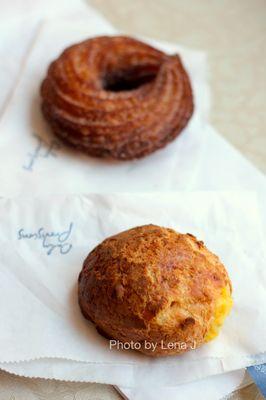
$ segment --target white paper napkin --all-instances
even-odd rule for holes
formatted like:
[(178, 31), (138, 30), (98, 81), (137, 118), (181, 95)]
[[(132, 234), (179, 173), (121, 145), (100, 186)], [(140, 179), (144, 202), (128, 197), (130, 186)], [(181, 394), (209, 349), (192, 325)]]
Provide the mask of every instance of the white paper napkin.
[(16, 85), (21, 74), (29, 52), (36, 38), (41, 25), (45, 18), (53, 19), (59, 16), (66, 18), (71, 16), (72, 20), (82, 17), (94, 18), (101, 24), (109, 25), (109, 23), (94, 10), (88, 7), (85, 1), (79, 0), (14, 0), (8, 1), (4, 0), (0, 0), (0, 7), (1, 11), (0, 20), (0, 50), (1, 64), (0, 85), (1, 89), (0, 94), (0, 115), (1, 115), (10, 98), (12, 91)]
[[(167, 386), (199, 379), (209, 375), (238, 369), (257, 362), (255, 355), (265, 351), (264, 330), (266, 317), (258, 305), (265, 302), (265, 270), (263, 266), (264, 255), (262, 243), (260, 219), (255, 195), (247, 193), (181, 193), (149, 195), (96, 195), (28, 198), (0, 201), (0, 247), (1, 282), (0, 303), (9, 305), (0, 309), (0, 318), (3, 323), (0, 333), (1, 352), (0, 362), (10, 362), (53, 357), (87, 362), (87, 373), (93, 381), (129, 386), (144, 384)], [(133, 352), (109, 351), (107, 341), (99, 336), (84, 320), (79, 311), (76, 299), (76, 280), (83, 260), (88, 252), (102, 239), (114, 233), (133, 226), (151, 222), (175, 228), (182, 232), (192, 232), (205, 241), (212, 250), (220, 255), (228, 269), (233, 282), (235, 307), (226, 322), (219, 339), (199, 349), (181, 356), (153, 360)], [(42, 235), (49, 233), (45, 241)], [(246, 323), (252, 319), (252, 326)]]
[(261, 193), (266, 192), (266, 182), (265, 175), (261, 172), (245, 158), (241, 154), (240, 152), (231, 145), (211, 126), (207, 125), (205, 128), (204, 140), (204, 144), (202, 148), (202, 153), (200, 165), (193, 185), (193, 189), (198, 190), (254, 190)]
[(127, 399), (142, 400), (168, 399), (175, 400), (184, 400), (197, 398), (199, 400), (219, 400), (232, 392), (237, 388), (239, 389), (251, 383), (251, 382), (244, 370), (232, 371), (234, 372), (214, 376), (186, 384), (182, 384), (175, 387), (161, 388), (152, 386), (139, 389), (140, 388), (122, 388), (121, 394)]
[[(115, 386), (125, 399), (144, 400), (159, 400), (163, 399), (182, 400), (193, 399), (196, 395), (198, 400), (219, 400), (233, 391), (251, 383), (251, 381), (244, 369), (228, 373), (216, 375), (187, 384), (181, 384), (174, 387), (154, 387), (154, 385), (131, 388), (119, 387)], [(87, 367), (86, 363), (75, 362), (64, 360), (42, 359), (29, 362), (23, 362), (10, 364), (0, 364), (1, 368), (14, 374), (30, 377), (42, 377), (52, 379), (64, 379), (73, 380), (73, 373), (76, 374), (79, 370), (79, 376), (82, 376), (84, 380), (88, 380)]]
[(206, 81), (205, 55), (199, 52), (183, 49), (178, 46), (164, 44), (156, 42), (159, 47), (171, 52), (176, 51), (180, 53), (192, 80), (196, 106), (196, 111), (187, 129), (182, 133), (178, 139), (165, 148), (143, 159), (129, 162), (111, 162), (91, 158), (71, 149), (66, 148), (54, 138), (43, 118), (40, 111), (39, 87), (49, 64), (66, 46), (91, 36), (115, 33), (112, 29), (93, 19), (88, 23), (71, 24), (57, 21), (45, 24), (41, 30), (40, 35), (27, 61), (22, 78), (9, 105), (2, 118), (0, 125), (1, 134), (0, 139), (0, 157), (6, 168), (0, 171), (0, 181), (2, 192), (12, 195), (30, 192), (33, 185), (35, 193), (64, 193), (130, 191), (149, 191), (154, 190), (165, 191), (173, 188), (188, 188), (195, 174), (200, 159), (203, 129), (207, 117), (209, 103), (208, 88)]
[(57, 15), (65, 16), (67, 12), (71, 12), (72, 14), (78, 12), (86, 12), (89, 8), (84, 1), (80, 0), (37, 0), (11, 0), (7, 2), (4, 0), (0, 0), (1, 14), (1, 19), (4, 21), (9, 21), (15, 18), (31, 17), (32, 20), (39, 16), (43, 17), (48, 16), (51, 18)]

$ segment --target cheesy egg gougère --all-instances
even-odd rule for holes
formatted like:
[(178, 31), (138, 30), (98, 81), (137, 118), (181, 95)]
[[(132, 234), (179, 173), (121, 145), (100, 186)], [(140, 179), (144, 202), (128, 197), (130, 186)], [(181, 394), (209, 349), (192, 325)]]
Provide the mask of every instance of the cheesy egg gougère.
[[(84, 316), (95, 324), (99, 332), (109, 339), (114, 339), (125, 343), (129, 342), (138, 343), (138, 350), (150, 356), (175, 355), (196, 348), (213, 339), (217, 336), (222, 325), (232, 306), (232, 287), (226, 269), (217, 256), (208, 250), (202, 241), (198, 241), (192, 234), (180, 234), (171, 229), (153, 225), (145, 225), (128, 230), (106, 239), (93, 250), (86, 259), (79, 277), (79, 305)], [(145, 346), (150, 342), (154, 346)]]

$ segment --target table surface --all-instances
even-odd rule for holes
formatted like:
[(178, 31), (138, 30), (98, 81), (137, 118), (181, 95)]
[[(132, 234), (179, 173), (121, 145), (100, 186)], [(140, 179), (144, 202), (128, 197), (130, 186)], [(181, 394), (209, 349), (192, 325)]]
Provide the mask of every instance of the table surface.
[[(265, 78), (266, 62), (266, 0), (144, 0), (90, 0), (89, 3), (100, 11), (117, 28), (129, 34), (136, 34), (179, 43), (193, 48), (207, 51), (209, 59), (210, 71), (210, 82), (212, 93), (212, 101), (211, 122), (225, 138), (237, 148), (261, 170), (266, 173), (266, 115), (265, 111), (266, 97), (266, 82)], [(105, 385), (82, 383), (72, 383), (38, 379), (28, 379), (14, 376), (0, 370), (0, 400), (29, 400), (33, 399), (52, 400), (83, 400), (88, 399), (107, 400), (122, 399), (112, 386)], [(255, 386), (251, 385), (233, 394), (229, 399), (236, 400), (258, 400), (262, 398)]]

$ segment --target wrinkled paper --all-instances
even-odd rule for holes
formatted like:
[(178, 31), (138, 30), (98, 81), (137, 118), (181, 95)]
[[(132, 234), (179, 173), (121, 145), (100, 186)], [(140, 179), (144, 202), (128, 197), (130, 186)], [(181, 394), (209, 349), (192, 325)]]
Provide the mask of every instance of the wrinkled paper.
[[(144, 400), (159, 400), (163, 399), (182, 400), (191, 399), (196, 395), (198, 400), (219, 400), (233, 391), (242, 387), (246, 386), (252, 382), (245, 370), (242, 369), (212, 376), (192, 382), (171, 387), (160, 387), (152, 385), (146, 386), (143, 385), (129, 388), (115, 386), (125, 399)], [(0, 364), (1, 368), (12, 373), (29, 377), (42, 377), (52, 379), (61, 379), (73, 381), (75, 376), (79, 375), (79, 380), (88, 381), (87, 367), (86, 363), (77, 362), (59, 359), (40, 359), (28, 362), (12, 363), (8, 363)]]
[[(86, 362), (87, 373), (91, 381), (127, 386), (155, 385), (170, 386), (245, 367), (256, 363), (256, 355), (260, 355), (260, 361), (265, 362), (262, 354), (265, 350), (264, 330), (266, 318), (261, 306), (265, 301), (266, 289), (265, 260), (257, 198), (254, 193), (177, 192), (170, 194), (130, 194), (63, 196), (45, 196), (33, 198), (5, 199), (0, 200), (0, 286), (0, 302), (7, 305), (0, 308), (0, 343), (1, 347), (0, 362), (15, 362), (43, 358), (55, 358)], [(218, 339), (196, 350), (177, 357), (152, 359), (132, 351), (110, 350), (108, 341), (101, 337), (92, 325), (81, 316), (77, 302), (77, 279), (84, 257), (103, 239), (122, 230), (148, 223), (153, 223), (174, 228), (179, 231), (193, 233), (218, 255), (227, 267), (233, 284), (234, 307), (224, 326)]]

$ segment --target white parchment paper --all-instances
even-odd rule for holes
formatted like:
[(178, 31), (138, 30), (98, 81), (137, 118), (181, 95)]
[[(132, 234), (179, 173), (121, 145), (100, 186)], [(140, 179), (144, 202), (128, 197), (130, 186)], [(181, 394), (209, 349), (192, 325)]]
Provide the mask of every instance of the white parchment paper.
[(98, 19), (92, 16), (90, 20), (82, 21), (82, 19), (75, 23), (58, 21), (50, 22), (44, 24), (26, 63), (23, 75), (12, 99), (1, 120), (0, 127), (0, 156), (5, 169), (0, 171), (0, 179), (1, 191), (10, 195), (22, 194), (34, 187), (35, 193), (81, 193), (85, 192), (144, 191), (156, 190), (161, 191), (171, 190), (175, 188), (190, 188), (198, 168), (201, 152), (203, 128), (207, 118), (209, 105), (209, 95), (206, 80), (206, 64), (205, 53), (184, 49), (179, 46), (171, 45), (165, 43), (151, 42), (156, 46), (170, 53), (180, 53), (191, 78), (195, 101), (195, 112), (188, 126), (176, 140), (164, 149), (157, 152), (141, 160), (122, 162), (110, 162), (89, 157), (66, 147), (53, 136), (40, 111), (40, 102), (39, 89), (50, 62), (58, 56), (66, 46), (93, 36), (116, 33), (108, 24), (99, 23)]
[(0, 115), (1, 115), (12, 93), (18, 82), (19, 78), (22, 74), (23, 68), (33, 44), (38, 36), (37, 34), (42, 23), (45, 18), (53, 19), (59, 16), (66, 18), (71, 16), (71, 20), (86, 16), (98, 20), (99, 24), (109, 25), (107, 21), (94, 10), (88, 7), (84, 1), (80, 0), (22, 0), (12, 0), (10, 1), (0, 0), (0, 7), (1, 11), (0, 20), (0, 51), (1, 63), (0, 86)]
[[(128, 386), (156, 384), (169, 386), (244, 367), (256, 362), (255, 355), (266, 351), (264, 335), (266, 317), (261, 306), (265, 301), (265, 263), (260, 221), (256, 195), (252, 193), (195, 193), (179, 192), (170, 194), (128, 194), (69, 196), (44, 196), (36, 198), (24, 198), (0, 201), (0, 303), (7, 305), (0, 308), (0, 343), (1, 347), (0, 362), (10, 362), (52, 357), (87, 362), (87, 373), (92, 381)], [(182, 232), (191, 232), (206, 242), (207, 246), (219, 255), (227, 267), (234, 286), (234, 307), (218, 339), (199, 349), (178, 357), (171, 357), (154, 360), (134, 352), (109, 350), (109, 345), (81, 315), (77, 303), (76, 282), (84, 258), (93, 247), (106, 237), (127, 228), (146, 223), (153, 223), (171, 227)]]
[[(145, 400), (160, 400), (164, 399), (177, 400), (188, 400), (192, 399), (196, 396), (198, 400), (219, 400), (233, 391), (237, 388), (248, 385), (252, 382), (245, 370), (241, 369), (222, 374), (212, 376), (192, 382), (170, 387), (160, 387), (153, 385), (127, 388), (114, 386), (122, 395), (124, 399)], [(52, 379), (64, 379), (73, 380), (73, 376), (79, 375), (79, 379), (88, 380), (87, 368), (87, 364), (85, 363), (59, 359), (40, 359), (27, 362), (0, 364), (3, 369), (12, 373), (29, 377), (42, 377)]]

